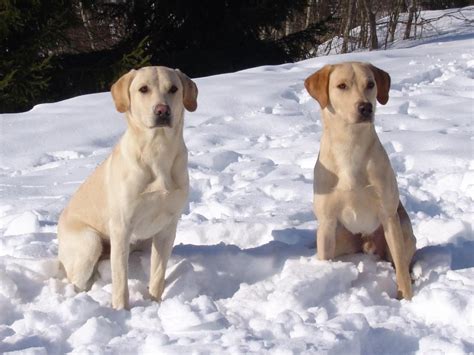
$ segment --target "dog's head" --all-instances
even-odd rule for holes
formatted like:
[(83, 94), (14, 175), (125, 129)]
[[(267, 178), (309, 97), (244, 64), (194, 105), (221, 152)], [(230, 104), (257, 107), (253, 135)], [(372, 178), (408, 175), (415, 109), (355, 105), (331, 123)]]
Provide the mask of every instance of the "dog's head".
[(390, 85), (390, 77), (388, 73), (368, 63), (354, 62), (348, 62), (334, 65), (327, 65), (309, 77), (305, 81), (305, 86), (310, 95), (318, 101), (322, 110), (327, 109), (337, 119), (342, 119), (351, 124), (360, 123), (373, 123), (376, 101), (384, 105), (388, 102)]
[(127, 112), (130, 120), (132, 120), (133, 124), (145, 129), (168, 128), (172, 129), (178, 125), (183, 116), (183, 112), (184, 108), (191, 112), (196, 110), (198, 89), (195, 83), (181, 71), (159, 66), (145, 67), (138, 70), (132, 70), (123, 76), (116, 82), (112, 86), (111, 91), (117, 111), (122, 113)]

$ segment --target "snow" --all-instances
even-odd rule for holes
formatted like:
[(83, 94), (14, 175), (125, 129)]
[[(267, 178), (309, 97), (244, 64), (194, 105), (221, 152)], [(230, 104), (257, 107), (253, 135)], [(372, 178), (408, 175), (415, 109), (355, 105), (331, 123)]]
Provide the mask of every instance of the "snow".
[[(111, 308), (110, 260), (100, 261), (92, 290), (78, 294), (65, 278), (57, 260), (56, 227), (59, 213), (82, 181), (106, 157), (126, 126), (123, 117), (115, 111), (109, 92), (82, 96), (52, 104), (39, 105), (27, 113), (0, 115), (0, 353), (55, 354), (67, 352), (82, 354), (131, 353), (311, 353), (334, 354), (465, 354), (474, 352), (474, 241), (472, 230), (474, 207), (473, 117), (474, 113), (474, 30), (466, 28), (464, 22), (439, 22), (440, 37), (424, 41), (401, 42), (389, 50), (316, 58), (296, 63), (255, 68), (234, 73), (196, 79), (200, 91), (198, 111), (186, 115), (185, 140), (189, 149), (190, 197), (178, 228), (176, 244), (167, 271), (167, 284), (162, 304), (150, 301), (147, 291), (149, 253), (135, 253), (130, 256), (130, 311), (116, 311)], [(418, 248), (414, 269), (414, 296), (411, 302), (396, 300), (395, 274), (391, 265), (368, 255), (350, 255), (329, 263), (315, 259), (315, 231), (318, 227), (312, 212), (312, 171), (317, 155), (321, 133), (318, 104), (304, 91), (303, 80), (325, 64), (348, 60), (369, 61), (392, 74), (392, 87), (388, 104), (377, 108), (376, 128), (397, 173), (401, 197), (412, 220)], [(462, 10), (465, 17), (474, 20), (474, 6)]]

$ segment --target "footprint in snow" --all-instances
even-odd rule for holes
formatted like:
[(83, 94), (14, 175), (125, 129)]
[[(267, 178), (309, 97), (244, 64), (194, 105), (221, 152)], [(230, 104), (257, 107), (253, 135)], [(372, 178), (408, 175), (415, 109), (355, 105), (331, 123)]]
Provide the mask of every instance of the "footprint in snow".
[(421, 85), (427, 85), (431, 84), (443, 76), (443, 72), (439, 67), (434, 67), (415, 75), (408, 73), (406, 78), (397, 83), (392, 84), (392, 89), (400, 91), (400, 90), (405, 89), (410, 90)]
[(295, 101), (299, 103), (300, 102), (300, 98), (295, 91), (296, 90), (290, 89), (286, 89), (281, 95), (281, 97), (286, 99)]
[(400, 172), (405, 173), (413, 169), (414, 163), (414, 158), (411, 156), (399, 155), (395, 153), (390, 155), (390, 160), (393, 168), (395, 172)]
[(404, 101), (398, 108), (398, 113), (401, 114), (407, 115), (408, 114), (408, 110), (410, 106), (410, 102), (408, 101)]
[(235, 120), (235, 118), (231, 116), (227, 115), (225, 116), (220, 116), (212, 117), (205, 121), (204, 124), (205, 125), (216, 125), (225, 124), (227, 123)]
[(390, 142), (386, 142), (388, 143), (384, 144), (384, 147), (386, 151), (389, 155), (392, 153), (398, 153), (403, 151), (403, 146), (400, 142), (396, 141), (392, 141)]
[(303, 104), (311, 100), (312, 99), (311, 97), (301, 83), (296, 85), (290, 86), (289, 88), (284, 91), (281, 95), (282, 98), (294, 101), (299, 104)]
[(292, 108), (292, 107), (286, 105), (284, 106), (280, 104), (277, 104), (273, 107), (272, 112), (273, 114), (279, 116), (295, 116), (302, 115), (302, 112), (296, 107)]
[(75, 151), (57, 151), (43, 154), (33, 166), (33, 170), (37, 171), (39, 170), (43, 170), (55, 168), (61, 165), (61, 162), (65, 161), (78, 159), (86, 157), (86, 155), (82, 153)]

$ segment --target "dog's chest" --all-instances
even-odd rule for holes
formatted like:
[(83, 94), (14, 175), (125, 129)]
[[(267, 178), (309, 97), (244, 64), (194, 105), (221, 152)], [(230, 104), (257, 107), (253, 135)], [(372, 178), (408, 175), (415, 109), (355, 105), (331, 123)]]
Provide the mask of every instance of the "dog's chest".
[(359, 233), (364, 234), (370, 234), (376, 230), (380, 225), (379, 218), (378, 220), (377, 212), (374, 207), (373, 200), (371, 199), (362, 199), (355, 195), (345, 199), (345, 203), (341, 207), (338, 220), (350, 231), (355, 234)]
[(143, 190), (137, 199), (134, 210), (132, 241), (147, 239), (152, 237), (166, 227), (179, 216), (185, 204), (188, 194), (188, 190), (187, 186), (179, 186), (168, 176), (157, 176), (157, 178), (145, 185)]
[(339, 178), (335, 192), (338, 200), (338, 205), (340, 206), (338, 219), (348, 230), (355, 234), (359, 233), (366, 234), (370, 234), (379, 227), (380, 223), (378, 216), (378, 208), (380, 200), (369, 180), (367, 175), (363, 170), (352, 169), (340, 171)]

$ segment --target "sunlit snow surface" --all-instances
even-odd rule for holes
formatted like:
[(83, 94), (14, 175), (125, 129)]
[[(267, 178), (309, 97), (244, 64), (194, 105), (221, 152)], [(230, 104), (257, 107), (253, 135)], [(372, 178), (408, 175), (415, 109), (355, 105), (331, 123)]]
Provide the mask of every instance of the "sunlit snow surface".
[[(28, 113), (0, 115), (0, 352), (20, 351), (33, 354), (84, 353), (212, 353), (435, 354), (461, 354), (474, 352), (474, 242), (472, 232), (474, 188), (473, 136), (474, 116), (474, 7), (462, 11), (470, 22), (441, 20), (441, 37), (422, 42), (401, 42), (399, 49), (316, 58), (293, 64), (261, 67), (230, 74), (195, 79), (199, 88), (198, 111), (186, 114), (185, 140), (189, 150), (190, 200), (179, 224), (175, 248), (168, 267), (167, 286), (161, 306), (147, 298), (148, 252), (130, 255), (130, 311), (111, 310), (111, 280), (109, 260), (99, 263), (97, 279), (89, 293), (78, 293), (67, 283), (56, 259), (57, 251), (56, 228), (59, 213), (82, 181), (107, 156), (125, 128), (124, 117), (115, 111), (110, 93), (83, 96), (52, 104), (38, 105)], [(390, 73), (392, 80), (389, 103), (377, 109), (376, 129), (397, 174), (402, 199), (410, 215), (418, 242), (414, 271), (414, 299), (410, 302), (396, 300), (395, 274), (390, 264), (366, 255), (349, 256), (333, 262), (318, 261), (314, 256), (316, 223), (312, 211), (312, 171), (317, 155), (322, 131), (318, 104), (304, 91), (303, 80), (325, 64), (348, 60), (369, 61)]]

